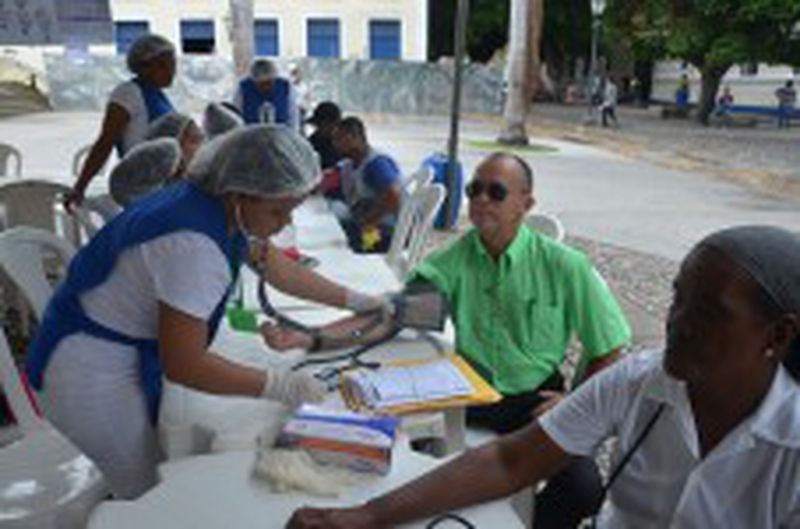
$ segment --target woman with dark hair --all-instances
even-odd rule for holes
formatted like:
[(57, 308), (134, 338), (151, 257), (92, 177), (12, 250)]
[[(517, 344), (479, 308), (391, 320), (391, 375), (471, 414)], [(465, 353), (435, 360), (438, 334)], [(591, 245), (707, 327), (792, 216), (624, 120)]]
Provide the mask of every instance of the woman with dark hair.
[(740, 528), (779, 529), (800, 527), (800, 393), (797, 340), (800, 318), (800, 235), (773, 226), (744, 226), (716, 232), (701, 241), (684, 260), (674, 284), (674, 298), (667, 321), (667, 344), (663, 354), (634, 354), (596, 375), (531, 426), (477, 449), (404, 487), (349, 510), (302, 509), (289, 521), (289, 528), (387, 527), (510, 494), (558, 472), (573, 455), (589, 456), (609, 437), (619, 438), (606, 491), (609, 499), (598, 518), (598, 526), (608, 528)]

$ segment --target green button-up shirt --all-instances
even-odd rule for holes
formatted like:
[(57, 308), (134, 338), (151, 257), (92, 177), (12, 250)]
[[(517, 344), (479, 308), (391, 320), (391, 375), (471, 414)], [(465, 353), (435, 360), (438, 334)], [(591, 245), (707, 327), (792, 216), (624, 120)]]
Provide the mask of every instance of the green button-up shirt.
[(523, 224), (515, 238), (503, 254), (496, 260), (488, 254), (476, 230), (472, 229), (447, 249), (435, 253), (419, 264), (408, 281), (426, 280), (434, 284), (450, 302), (456, 332), (457, 350), (502, 394), (510, 395), (533, 390), (555, 373), (564, 359), (568, 342), (574, 331), (582, 343), (585, 363), (607, 354), (630, 340), (631, 330), (611, 291), (583, 253), (534, 232)]

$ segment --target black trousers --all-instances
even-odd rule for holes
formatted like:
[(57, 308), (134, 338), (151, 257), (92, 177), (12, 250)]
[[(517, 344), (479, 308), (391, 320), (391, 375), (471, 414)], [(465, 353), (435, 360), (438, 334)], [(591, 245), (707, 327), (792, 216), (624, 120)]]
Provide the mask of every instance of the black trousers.
[[(602, 499), (602, 480), (596, 464), (592, 458), (584, 457), (572, 457), (567, 466), (558, 474), (549, 479), (544, 489), (536, 495), (534, 513), (533, 529), (567, 529), (576, 528), (584, 518), (591, 516), (599, 510)], [(541, 390), (563, 391), (563, 379), (557, 373), (540, 386), (536, 391), (515, 395), (505, 396), (503, 400), (493, 405), (467, 408), (467, 426), (488, 429), (499, 434), (509, 433), (525, 426), (533, 420), (532, 411), (546, 399), (538, 395)]]

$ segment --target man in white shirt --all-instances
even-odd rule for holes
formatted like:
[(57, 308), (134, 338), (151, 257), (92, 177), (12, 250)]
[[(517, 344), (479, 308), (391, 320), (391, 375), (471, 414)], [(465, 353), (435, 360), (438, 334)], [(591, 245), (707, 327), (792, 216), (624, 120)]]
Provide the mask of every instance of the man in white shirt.
[(800, 235), (769, 226), (744, 226), (716, 232), (700, 242), (684, 261), (674, 284), (674, 298), (667, 321), (667, 344), (663, 355), (633, 355), (596, 375), (535, 424), (464, 455), (432, 473), (358, 507), (347, 509), (301, 509), (288, 521), (290, 529), (361, 528), (388, 527), (507, 495), (558, 472), (572, 455), (590, 455), (607, 438), (618, 436), (607, 505), (600, 517), (600, 528), (666, 528), (787, 529), (800, 527), (800, 350), (798, 336), (800, 325)]

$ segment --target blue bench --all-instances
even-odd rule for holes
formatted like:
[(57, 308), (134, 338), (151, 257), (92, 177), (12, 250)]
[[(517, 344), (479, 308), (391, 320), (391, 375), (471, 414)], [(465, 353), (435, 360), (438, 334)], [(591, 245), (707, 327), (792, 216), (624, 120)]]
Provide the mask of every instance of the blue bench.
[[(728, 113), (732, 115), (752, 115), (758, 117), (765, 117), (772, 118), (777, 120), (779, 116), (779, 111), (777, 106), (742, 105), (741, 105), (733, 105), (728, 109)], [(794, 108), (787, 115), (788, 120), (800, 120), (800, 108)]]

